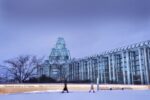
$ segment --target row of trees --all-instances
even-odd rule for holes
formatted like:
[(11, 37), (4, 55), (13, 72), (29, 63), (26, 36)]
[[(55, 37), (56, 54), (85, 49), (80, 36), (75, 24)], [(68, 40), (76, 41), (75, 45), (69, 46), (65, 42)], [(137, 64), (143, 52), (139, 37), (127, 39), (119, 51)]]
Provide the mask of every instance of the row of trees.
[(41, 66), (43, 61), (43, 57), (39, 58), (36, 56), (27, 55), (23, 55), (18, 57), (17, 57), (13, 59), (6, 60), (4, 61), (4, 65), (0, 65), (0, 70), (1, 68), (4, 72), (3, 71), (4, 75), (2, 76), (6, 76), (7, 74), (7, 77), (2, 77), (1, 75), (1, 79), (4, 78), (2, 79), (6, 78), (4, 79), (8, 78), (10, 81), (10, 79), (16, 82), (21, 83), (26, 81), (33, 77), (36, 77), (37, 75), (37, 71), (38, 67), (40, 67)]
[(49, 77), (45, 76), (44, 75), (39, 77), (37, 71), (38, 73), (39, 66), (40, 68), (43, 64), (44, 57), (39, 58), (36, 56), (27, 55), (23, 55), (12, 59), (5, 60), (3, 65), (0, 65), (0, 70), (3, 70), (3, 77), (0, 72), (0, 82), (4, 81), (3, 82), (3, 83), (7, 81), (7, 82), (18, 83), (41, 83), (58, 82), (62, 82), (63, 80), (68, 78), (69, 77), (66, 72), (64, 67), (63, 69), (63, 67), (59, 65), (57, 69), (58, 69), (60, 73), (59, 74), (61, 80), (57, 81), (59, 80), (56, 81), (56, 79), (53, 79)]
[[(27, 55), (23, 55), (12, 59), (5, 60), (3, 65), (0, 65), (0, 70), (3, 70), (3, 74), (2, 76), (0, 72), (0, 83), (7, 83), (5, 82), (14, 83), (42, 83), (59, 82), (63, 82), (63, 80), (67, 80), (69, 76), (66, 72), (66, 69), (61, 66), (57, 66), (57, 70), (58, 69), (60, 73), (59, 74), (59, 79), (60, 77), (59, 81), (55, 79), (53, 79), (44, 75), (39, 77), (37, 71), (43, 64), (44, 57), (39, 58), (36, 56)], [(76, 80), (74, 81), (69, 81), (72, 83), (90, 83), (90, 80), (84, 80), (82, 81)]]

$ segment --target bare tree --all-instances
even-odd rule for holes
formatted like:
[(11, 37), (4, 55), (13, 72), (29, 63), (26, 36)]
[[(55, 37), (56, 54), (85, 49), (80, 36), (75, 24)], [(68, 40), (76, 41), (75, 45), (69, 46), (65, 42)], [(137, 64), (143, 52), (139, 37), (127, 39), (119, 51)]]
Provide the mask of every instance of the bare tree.
[(31, 77), (35, 76), (37, 73), (37, 71), (36, 73), (38, 67), (41, 66), (43, 59), (44, 58), (37, 58), (36, 56), (22, 55), (24, 56), (20, 56), (16, 58), (12, 59), (11, 59), (4, 61), (6, 65), (7, 66), (4, 66), (6, 69), (10, 74), (12, 78), (20, 83), (24, 82), (25, 81)]

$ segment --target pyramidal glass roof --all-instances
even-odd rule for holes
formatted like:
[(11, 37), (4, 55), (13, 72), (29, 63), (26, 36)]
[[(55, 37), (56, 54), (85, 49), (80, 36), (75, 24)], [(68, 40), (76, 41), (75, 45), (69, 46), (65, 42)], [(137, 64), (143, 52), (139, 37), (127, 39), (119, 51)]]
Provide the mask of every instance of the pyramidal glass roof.
[(49, 57), (49, 60), (51, 64), (59, 64), (66, 63), (69, 59), (70, 61), (70, 53), (68, 49), (67, 50), (64, 38), (60, 37), (59, 37), (54, 48), (53, 47)]

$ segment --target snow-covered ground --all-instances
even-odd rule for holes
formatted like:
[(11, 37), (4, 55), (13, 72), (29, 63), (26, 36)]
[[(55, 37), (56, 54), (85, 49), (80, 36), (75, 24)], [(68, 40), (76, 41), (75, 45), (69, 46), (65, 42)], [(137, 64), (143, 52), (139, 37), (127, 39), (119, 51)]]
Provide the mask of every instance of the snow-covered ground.
[(107, 90), (101, 90), (95, 93), (89, 93), (86, 91), (70, 91), (70, 93), (62, 93), (59, 91), (55, 91), (39, 92), (26, 93), (12, 94), (8, 94), (0, 95), (0, 100), (150, 100), (150, 90), (111, 90), (113, 91)]

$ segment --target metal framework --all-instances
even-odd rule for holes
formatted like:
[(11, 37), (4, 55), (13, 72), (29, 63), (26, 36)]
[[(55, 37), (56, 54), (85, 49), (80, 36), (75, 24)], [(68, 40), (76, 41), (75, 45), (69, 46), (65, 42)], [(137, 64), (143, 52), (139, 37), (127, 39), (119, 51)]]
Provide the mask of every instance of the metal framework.
[(62, 75), (62, 71), (67, 70), (65, 66), (66, 66), (66, 62), (67, 64), (70, 59), (71, 59), (69, 50), (66, 48), (66, 46), (64, 38), (60, 38), (62, 37), (58, 38), (58, 39), (54, 48), (53, 47), (49, 57), (49, 60), (46, 60), (42, 67), (41, 68), (42, 71), (40, 71), (41, 73), (39, 74), (44, 75), (45, 75), (49, 77), (55, 78), (56, 80), (60, 80)]
[[(45, 67), (42, 66), (42, 70), (42, 74), (48, 74), (48, 76), (52, 77), (57, 78), (58, 73), (60, 73), (57, 69), (58, 66), (63, 66), (61, 67), (67, 66), (65, 70), (69, 75), (68, 81), (72, 81), (89, 80), (95, 82), (96, 82), (98, 79), (100, 83), (106, 84), (110, 83), (127, 84), (149, 84), (150, 82), (150, 40), (138, 43), (123, 47), (108, 51), (95, 55), (78, 59), (70, 59), (70, 55), (69, 50), (67, 50), (65, 46), (65, 42), (63, 38), (58, 38), (58, 40), (56, 44), (56, 47), (52, 49), (52, 51), (49, 57), (49, 64), (45, 63)], [(45, 70), (43, 69), (48, 70), (49, 68), (49, 72), (43, 72)]]
[(150, 40), (134, 44), (124, 47), (119, 48), (112, 50), (104, 52), (100, 54), (88, 57), (83, 58), (81, 59), (71, 60), (69, 65), (69, 72), (71, 76), (69, 79), (70, 81), (75, 80), (90, 80), (96, 82), (97, 78), (98, 79), (100, 83), (108, 83), (129, 84), (149, 84), (150, 82)]

